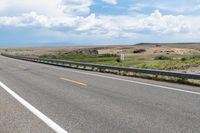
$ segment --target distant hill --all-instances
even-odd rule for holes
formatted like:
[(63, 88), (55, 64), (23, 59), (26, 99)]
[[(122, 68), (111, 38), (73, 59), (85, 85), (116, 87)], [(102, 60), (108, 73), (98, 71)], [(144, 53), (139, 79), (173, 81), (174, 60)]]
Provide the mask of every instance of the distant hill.
[(187, 42), (183, 43), (139, 43), (135, 45), (200, 45), (200, 41), (199, 43), (197, 42)]

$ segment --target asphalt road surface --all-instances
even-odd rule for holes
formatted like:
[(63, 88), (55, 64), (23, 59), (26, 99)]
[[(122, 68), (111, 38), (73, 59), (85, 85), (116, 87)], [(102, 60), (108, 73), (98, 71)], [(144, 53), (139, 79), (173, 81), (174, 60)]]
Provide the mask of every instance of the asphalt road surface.
[(49, 133), (53, 132), (70, 133), (200, 133), (200, 88), (183, 85), (155, 81), (109, 74), (72, 69), (59, 67), (36, 63), (17, 60), (0, 56), (0, 133)]

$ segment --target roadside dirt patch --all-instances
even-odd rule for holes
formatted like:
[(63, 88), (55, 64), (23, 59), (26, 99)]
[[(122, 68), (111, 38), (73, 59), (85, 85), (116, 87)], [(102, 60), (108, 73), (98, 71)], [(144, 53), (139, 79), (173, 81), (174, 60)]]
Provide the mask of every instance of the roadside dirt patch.
[(143, 53), (146, 54), (153, 54), (151, 55), (158, 54), (174, 54), (183, 55), (196, 54), (200, 54), (200, 51), (192, 49), (180, 48), (176, 48), (164, 46), (160, 46), (162, 47), (155, 47), (147, 49), (146, 48), (146, 52)]

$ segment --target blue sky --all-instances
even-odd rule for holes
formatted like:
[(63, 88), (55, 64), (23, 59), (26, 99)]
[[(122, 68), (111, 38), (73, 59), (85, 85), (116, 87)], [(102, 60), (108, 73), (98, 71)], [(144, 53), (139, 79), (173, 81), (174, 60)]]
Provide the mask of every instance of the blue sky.
[(133, 44), (143, 42), (200, 42), (200, 0), (175, 0), (171, 1), (161, 0), (15, 0), (17, 1), (9, 0), (0, 0), (0, 46), (29, 46), (52, 45), (92, 45), (103, 44)]

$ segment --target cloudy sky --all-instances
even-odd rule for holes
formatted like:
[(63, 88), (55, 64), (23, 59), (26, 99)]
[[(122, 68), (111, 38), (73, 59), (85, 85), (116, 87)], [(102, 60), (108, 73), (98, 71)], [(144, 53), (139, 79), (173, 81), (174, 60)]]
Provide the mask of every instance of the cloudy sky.
[(0, 0), (0, 46), (22, 46), (45, 45), (76, 45), (99, 44), (132, 44), (142, 42), (200, 42), (200, 0), (153, 0)]

